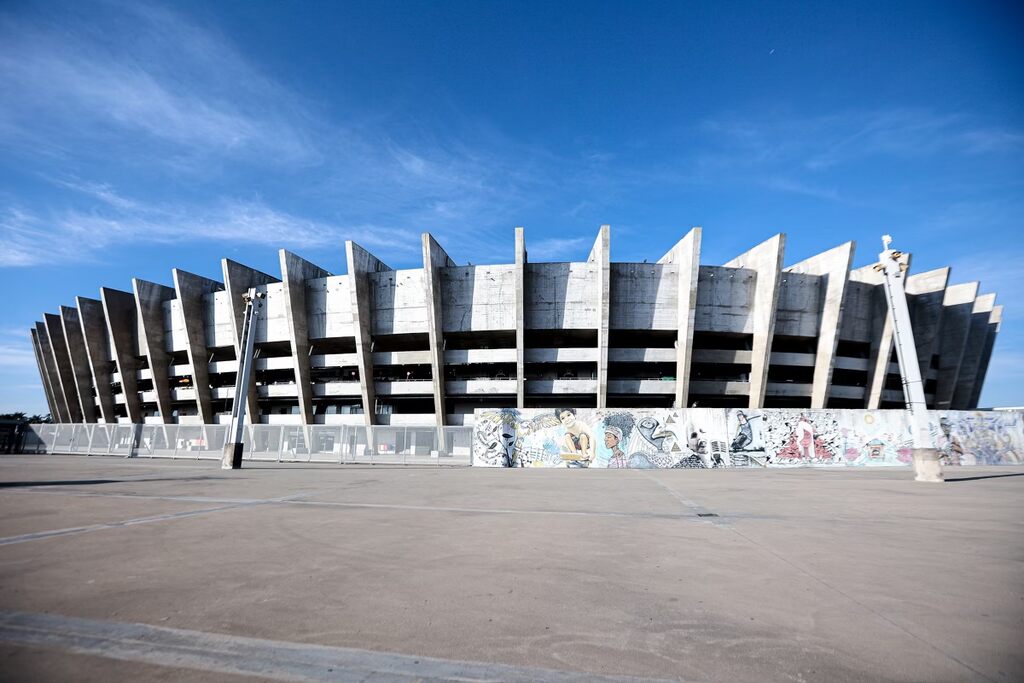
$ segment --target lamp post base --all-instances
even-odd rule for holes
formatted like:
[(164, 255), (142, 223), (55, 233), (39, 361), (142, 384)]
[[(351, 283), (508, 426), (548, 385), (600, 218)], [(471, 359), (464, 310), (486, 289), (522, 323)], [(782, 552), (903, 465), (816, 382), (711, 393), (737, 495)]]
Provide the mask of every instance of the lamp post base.
[(221, 469), (228, 470), (241, 468), (242, 461), (243, 443), (230, 443), (225, 445), (222, 458)]

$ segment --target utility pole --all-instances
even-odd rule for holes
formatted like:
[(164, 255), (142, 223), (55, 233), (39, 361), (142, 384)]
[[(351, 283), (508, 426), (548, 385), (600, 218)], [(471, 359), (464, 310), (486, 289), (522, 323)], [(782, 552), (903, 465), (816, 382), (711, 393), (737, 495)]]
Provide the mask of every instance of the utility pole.
[(243, 295), (246, 305), (243, 317), (241, 352), (239, 357), (232, 408), (231, 419), (225, 441), (221, 467), (225, 469), (240, 469), (242, 464), (245, 416), (252, 370), (257, 323), (259, 311), (263, 306), (264, 294), (253, 288)]
[(913, 461), (916, 481), (931, 482), (940, 482), (944, 480), (938, 452), (935, 448), (931, 434), (924, 391), (905, 291), (906, 263), (901, 261), (902, 253), (890, 248), (891, 236), (883, 235), (883, 250), (879, 255), (880, 263), (874, 267), (883, 274), (883, 283), (894, 334), (894, 340), (907, 409), (910, 415), (913, 441)]

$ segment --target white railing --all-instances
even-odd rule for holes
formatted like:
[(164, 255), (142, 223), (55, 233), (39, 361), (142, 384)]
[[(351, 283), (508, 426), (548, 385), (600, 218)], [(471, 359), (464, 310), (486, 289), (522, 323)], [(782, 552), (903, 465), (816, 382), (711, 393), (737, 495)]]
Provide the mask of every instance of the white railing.
[[(408, 464), (469, 465), (473, 428), (464, 426), (440, 427), (405, 426), (293, 425), (246, 425), (242, 461)], [(22, 453), (100, 455), (219, 460), (222, 456), (228, 425), (92, 424), (32, 424), (26, 433)]]

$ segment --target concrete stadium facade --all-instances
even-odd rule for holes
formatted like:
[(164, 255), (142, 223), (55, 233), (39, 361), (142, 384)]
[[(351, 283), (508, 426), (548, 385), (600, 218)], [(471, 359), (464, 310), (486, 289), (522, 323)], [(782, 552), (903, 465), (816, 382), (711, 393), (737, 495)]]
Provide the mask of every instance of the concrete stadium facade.
[[(880, 274), (870, 266), (851, 270), (855, 247), (851, 241), (784, 268), (785, 235), (778, 234), (721, 266), (700, 264), (701, 228), (694, 228), (657, 262), (613, 263), (609, 261), (610, 229), (603, 225), (586, 262), (533, 263), (528, 260), (524, 230), (516, 228), (514, 263), (458, 266), (430, 234), (422, 234), (423, 268), (395, 270), (353, 242), (345, 242), (346, 275), (336, 275), (285, 250), (280, 251), (280, 275), (269, 275), (224, 258), (222, 282), (173, 269), (173, 287), (134, 278), (132, 291), (102, 288), (98, 299), (84, 297), (37, 322), (31, 334), (44, 391), (55, 422), (216, 424), (229, 421), (246, 293), (252, 287), (266, 295), (257, 327), (254, 379), (246, 400), (251, 421), (265, 424), (470, 425), (476, 408), (613, 407), (636, 408), (688, 407), (900, 408), (903, 396)], [(929, 409), (975, 409), (1003, 313), (993, 294), (979, 294), (978, 283), (949, 284), (950, 268), (908, 275), (906, 284)]]

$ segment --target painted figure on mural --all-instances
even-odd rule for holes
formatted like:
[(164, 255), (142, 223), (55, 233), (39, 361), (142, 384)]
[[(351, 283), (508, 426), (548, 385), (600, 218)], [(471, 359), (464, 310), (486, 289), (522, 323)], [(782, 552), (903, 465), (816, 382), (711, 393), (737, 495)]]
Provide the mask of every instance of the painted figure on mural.
[(730, 446), (731, 450), (746, 450), (753, 442), (753, 433), (751, 423), (743, 411), (738, 411), (736, 415), (738, 425), (736, 434)]
[(963, 460), (964, 451), (961, 443), (958, 437), (952, 433), (952, 426), (950, 420), (943, 416), (939, 421), (942, 437), (940, 447), (940, 451), (945, 460), (945, 464), (952, 465), (961, 465)]
[(611, 452), (607, 467), (610, 468), (628, 468), (628, 457), (620, 447), (623, 438), (623, 434), (620, 428), (613, 426), (606, 426), (604, 439), (605, 445)]
[(799, 455), (799, 457), (809, 460), (815, 459), (814, 444), (814, 430), (813, 425), (805, 413), (801, 413), (795, 427), (794, 434)]
[(593, 437), (588, 427), (577, 418), (576, 410), (572, 408), (565, 408), (558, 411), (557, 416), (566, 433), (563, 439), (563, 458), (570, 464), (574, 463), (578, 466), (587, 466), (594, 458), (594, 448)]

